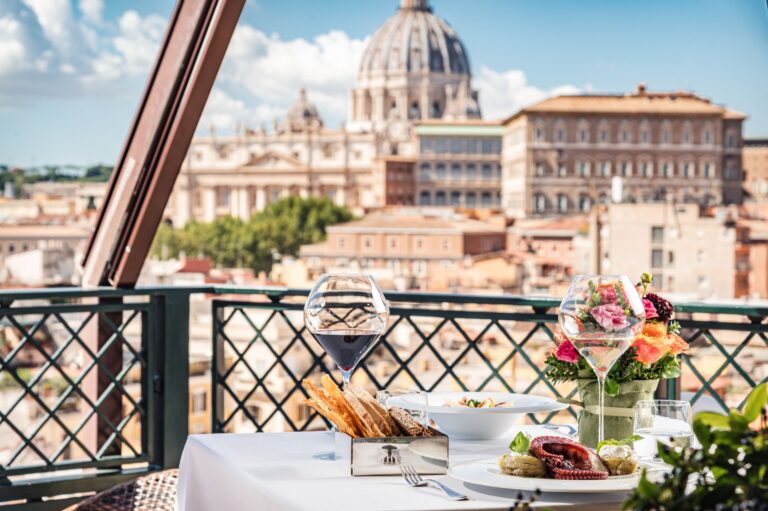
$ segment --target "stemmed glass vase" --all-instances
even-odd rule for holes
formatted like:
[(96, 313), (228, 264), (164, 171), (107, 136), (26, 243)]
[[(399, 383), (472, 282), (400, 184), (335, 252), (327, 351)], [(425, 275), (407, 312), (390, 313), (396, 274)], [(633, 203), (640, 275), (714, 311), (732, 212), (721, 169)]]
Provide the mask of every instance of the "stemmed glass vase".
[(383, 294), (372, 276), (363, 274), (323, 274), (315, 284), (307, 299), (304, 310), (305, 324), (308, 330), (326, 352), (335, 362), (341, 371), (345, 389), (347, 388), (353, 370), (376, 343), (388, 325), (389, 309)]
[(615, 363), (631, 345), (643, 327), (645, 320), (645, 310), (640, 296), (631, 281), (625, 276), (578, 275), (574, 279), (560, 305), (559, 322), (564, 334), (593, 369), (597, 378), (599, 395), (598, 442), (604, 441), (604, 384), (609, 372)]

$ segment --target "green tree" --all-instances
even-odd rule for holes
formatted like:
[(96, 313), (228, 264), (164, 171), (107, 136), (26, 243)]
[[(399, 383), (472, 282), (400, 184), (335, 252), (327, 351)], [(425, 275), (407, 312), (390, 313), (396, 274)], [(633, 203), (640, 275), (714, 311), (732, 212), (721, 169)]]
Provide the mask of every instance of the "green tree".
[(151, 251), (152, 256), (160, 258), (176, 258), (183, 254), (189, 257), (209, 257), (217, 266), (230, 267), (248, 267), (258, 271), (271, 269), (274, 254), (296, 255), (301, 245), (318, 242), (324, 239), (326, 226), (351, 220), (354, 216), (345, 208), (336, 206), (330, 200), (323, 198), (312, 198), (288, 197), (270, 205), (264, 211), (254, 214), (247, 222), (231, 217), (219, 218), (210, 223), (190, 222), (182, 228), (176, 230), (165, 224), (158, 229)]

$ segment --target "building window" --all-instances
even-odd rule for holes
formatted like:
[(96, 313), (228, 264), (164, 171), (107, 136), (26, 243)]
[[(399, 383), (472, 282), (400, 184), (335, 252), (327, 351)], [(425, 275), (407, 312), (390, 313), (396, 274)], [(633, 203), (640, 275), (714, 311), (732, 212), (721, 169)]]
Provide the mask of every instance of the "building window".
[(704, 146), (705, 145), (712, 145), (713, 141), (713, 135), (711, 129), (707, 128), (703, 133), (702, 137)]
[(545, 175), (545, 167), (543, 163), (537, 163), (535, 166), (534, 172), (535, 176), (536, 176), (540, 177)]
[(668, 162), (663, 162), (662, 164), (661, 171), (661, 175), (666, 178), (671, 177), (673, 176), (673, 172), (672, 165)]
[(659, 249), (653, 249), (651, 252), (651, 269), (658, 269), (663, 268), (663, 251)]
[(483, 164), (482, 167), (482, 179), (488, 181), (493, 180), (493, 169), (491, 165), (492, 164)]
[(534, 195), (534, 211), (538, 213), (546, 212), (547, 207), (547, 202), (546, 197), (542, 194), (538, 193)]
[(206, 404), (206, 393), (204, 389), (193, 391), (192, 395), (191, 412), (197, 414), (204, 413), (207, 407)]
[(481, 195), (481, 203), (482, 207), (491, 207), (492, 205), (492, 194), (489, 192), (482, 192)]
[(691, 144), (692, 140), (690, 123), (686, 123), (683, 130), (682, 137), (682, 143), (685, 144)]
[(703, 165), (702, 172), (703, 177), (708, 178), (710, 178), (714, 176), (714, 168), (713, 164), (709, 162), (705, 162)]
[(446, 178), (446, 164), (444, 163), (437, 163), (436, 166), (436, 172), (435, 172), (437, 181), (438, 180), (445, 180)]
[(431, 166), (427, 163), (421, 163), (419, 171), (419, 180), (423, 182), (430, 181), (431, 179)]
[(694, 177), (693, 169), (693, 165), (689, 162), (685, 162), (682, 166), (682, 172), (683, 176), (687, 178)]
[(587, 195), (581, 195), (579, 198), (579, 210), (583, 212), (585, 212), (589, 210), (591, 206), (591, 200), (589, 196)]
[(558, 176), (563, 177), (567, 176), (567, 168), (565, 164), (560, 164), (558, 168)]
[(461, 202), (461, 193), (458, 191), (452, 191), (450, 197), (450, 205), (455, 206), (459, 206)]
[(461, 138), (455, 137), (451, 139), (450, 145), (451, 153), (455, 154), (459, 154), (463, 153), (464, 149), (463, 139)]
[(453, 163), (451, 167), (451, 176), (454, 181), (460, 181), (462, 178), (462, 170), (461, 165), (457, 163)]
[(558, 212), (562, 213), (566, 213), (568, 210), (568, 199), (566, 195), (562, 194), (558, 194), (557, 201), (557, 206)]
[(733, 162), (729, 161), (726, 165), (725, 171), (724, 175), (725, 179), (734, 179), (738, 177), (737, 172), (735, 166)]
[(446, 205), (446, 193), (443, 191), (438, 191), (435, 196), (435, 204), (439, 206), (443, 206)]
[(419, 200), (419, 204), (423, 206), (427, 206), (431, 205), (431, 196), (430, 192), (426, 191), (421, 191), (420, 193)]
[(372, 247), (372, 240), (370, 236), (367, 236), (363, 237), (363, 245), (365, 249), (371, 249)]
[(732, 131), (728, 131), (726, 137), (726, 147), (731, 148), (736, 147), (736, 136), (734, 132)]
[(411, 118), (416, 119), (420, 117), (420, 107), (418, 102), (415, 101), (411, 103), (410, 110), (410, 116)]
[(645, 122), (641, 125), (640, 132), (640, 141), (642, 144), (646, 144), (650, 143), (650, 129), (646, 122)]
[(653, 226), (651, 229), (651, 238), (653, 243), (663, 243), (664, 239), (664, 228), (661, 226)]
[(15, 252), (15, 245), (11, 243), (12, 244), (8, 244), (8, 252), (11, 253)]
[(626, 161), (622, 161), (620, 164), (620, 175), (623, 177), (630, 177), (632, 174), (632, 169), (631, 162)]
[(387, 241), (388, 245), (388, 246), (391, 250), (395, 250), (398, 249), (399, 243), (399, 242), (398, 238), (393, 236), (389, 236)]
[(473, 163), (469, 163), (466, 167), (466, 176), (467, 180), (475, 180), (477, 176), (476, 167), (477, 166)]
[(609, 177), (611, 173), (610, 165), (610, 161), (601, 161), (600, 164), (600, 176), (605, 177)]
[(674, 252), (670, 251), (667, 255), (668, 255), (667, 261), (669, 265), (673, 265), (674, 263)]
[(641, 174), (642, 176), (647, 178), (652, 177), (653, 173), (652, 166), (651, 162), (647, 161), (643, 161), (641, 164)]
[(580, 161), (578, 164), (578, 168), (579, 176), (581, 177), (585, 177), (589, 175), (589, 162), (584, 161)]
[(414, 245), (416, 250), (421, 250), (424, 246), (424, 238), (420, 236), (414, 238)]
[(666, 123), (665, 123), (662, 129), (662, 143), (665, 144), (670, 144), (671, 142), (671, 129), (668, 122)]
[(224, 207), (228, 207), (230, 204), (230, 189), (226, 188), (222, 189), (221, 188), (220, 197), (220, 201), (219, 206)]
[(598, 138), (600, 143), (605, 143), (609, 142), (609, 134), (608, 125), (607, 121), (602, 121), (599, 128)]
[(537, 126), (535, 129), (534, 137), (536, 142), (544, 142), (546, 137), (545, 136), (545, 131), (543, 126)]
[(564, 127), (562, 126), (558, 126), (555, 132), (555, 136), (556, 142), (560, 143), (564, 143), (566, 140), (566, 132)]
[(621, 127), (620, 134), (620, 139), (621, 143), (630, 143), (631, 141), (631, 134), (627, 125), (625, 124)]
[(465, 198), (465, 202), (466, 206), (471, 208), (476, 206), (476, 193), (474, 192), (467, 192)]
[(584, 126), (583, 126), (579, 128), (578, 134), (579, 142), (583, 144), (585, 144), (589, 142), (589, 131), (588, 127)]
[(450, 251), (451, 247), (451, 242), (450, 238), (444, 237), (442, 238), (441, 239), (441, 247), (444, 252)]

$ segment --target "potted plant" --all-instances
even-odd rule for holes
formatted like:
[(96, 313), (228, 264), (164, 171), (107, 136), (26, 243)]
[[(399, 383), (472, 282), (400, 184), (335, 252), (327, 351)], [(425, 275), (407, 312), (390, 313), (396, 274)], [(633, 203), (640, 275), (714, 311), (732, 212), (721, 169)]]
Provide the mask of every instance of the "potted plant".
[(768, 394), (765, 382), (754, 388), (746, 400), (741, 411), (733, 409), (727, 415), (710, 412), (701, 412), (694, 417), (693, 429), (701, 445), (701, 449), (685, 449), (678, 452), (659, 442), (659, 454), (662, 460), (673, 467), (660, 483), (653, 483), (643, 474), (637, 488), (624, 504), (623, 509), (640, 511), (756, 510), (768, 510), (768, 427), (765, 410)]
[[(630, 348), (623, 354), (611, 369), (605, 382), (605, 438), (622, 439), (630, 436), (633, 432), (634, 405), (638, 400), (652, 399), (660, 379), (675, 378), (680, 375), (679, 354), (686, 351), (687, 343), (678, 335), (680, 328), (679, 323), (674, 320), (674, 310), (671, 303), (657, 294), (647, 292), (653, 276), (644, 272), (638, 285), (645, 309), (645, 324)], [(567, 402), (582, 407), (578, 415), (579, 442), (596, 448), (598, 424), (598, 386), (595, 374), (585, 359), (581, 356), (568, 338), (559, 331), (555, 338), (558, 346), (546, 359), (546, 376), (553, 383), (576, 382), (580, 400)], [(618, 298), (609, 290), (596, 290), (596, 299), (607, 303)]]

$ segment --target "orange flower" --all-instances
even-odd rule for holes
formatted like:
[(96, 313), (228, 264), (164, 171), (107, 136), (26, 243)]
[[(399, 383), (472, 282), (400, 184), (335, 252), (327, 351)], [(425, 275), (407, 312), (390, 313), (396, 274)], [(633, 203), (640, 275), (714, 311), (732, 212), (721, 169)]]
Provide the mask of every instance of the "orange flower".
[(663, 357), (668, 354), (676, 355), (685, 351), (688, 347), (686, 342), (679, 335), (667, 333), (666, 325), (662, 322), (647, 322), (644, 326), (642, 331), (633, 344), (637, 351), (637, 360), (645, 364), (653, 364)]
[(658, 361), (666, 354), (666, 350), (662, 350), (660, 347), (648, 342), (642, 338), (638, 337), (633, 344), (633, 346), (636, 350), (636, 360), (646, 365), (650, 365)]

